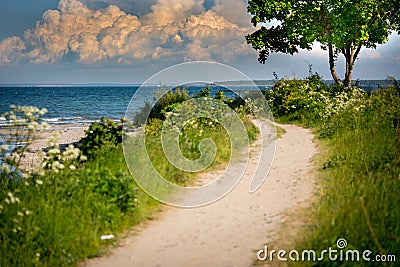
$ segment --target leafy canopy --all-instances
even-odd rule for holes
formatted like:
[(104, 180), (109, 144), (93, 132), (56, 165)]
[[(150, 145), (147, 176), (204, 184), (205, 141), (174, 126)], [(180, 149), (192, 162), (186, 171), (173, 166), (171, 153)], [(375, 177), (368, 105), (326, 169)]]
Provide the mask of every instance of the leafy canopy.
[[(310, 50), (313, 42), (320, 42), (322, 49), (329, 49), (329, 56), (331, 72), (334, 77), (334, 62), (341, 53), (346, 59), (346, 79), (351, 80), (351, 72), (356, 58), (362, 47), (376, 48), (377, 44), (382, 44), (386, 42), (392, 31), (400, 32), (399, 19), (400, 2), (396, 0), (305, 0), (301, 1), (289, 0), (249, 0), (248, 10), (252, 15), (252, 22), (255, 27), (261, 24), (261, 28), (246, 37), (248, 43), (252, 44), (253, 48), (259, 51), (259, 62), (264, 64), (270, 54), (278, 52), (289, 54), (297, 53), (300, 48)], [(336, 82), (341, 83), (338, 77), (334, 78)], [(269, 27), (264, 23), (272, 23)]]

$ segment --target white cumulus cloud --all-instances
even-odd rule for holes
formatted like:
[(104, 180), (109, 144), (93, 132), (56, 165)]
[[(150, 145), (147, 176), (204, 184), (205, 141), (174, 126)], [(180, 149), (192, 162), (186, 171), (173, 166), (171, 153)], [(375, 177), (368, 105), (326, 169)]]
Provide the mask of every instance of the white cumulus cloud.
[[(79, 0), (60, 0), (57, 10), (47, 10), (33, 28), (25, 31), (22, 37), (11, 37), (0, 41), (0, 65), (23, 63), (50, 63), (62, 62), (66, 58), (85, 64), (90, 64), (102, 62), (121, 63), (141, 63), (156, 60), (186, 61), (191, 60), (213, 60), (226, 62), (233, 59), (237, 56), (252, 53), (251, 49), (246, 43), (244, 36), (252, 31), (251, 27), (240, 26), (243, 19), (233, 13), (229, 15), (223, 16), (229, 0), (215, 0), (214, 9), (204, 11), (204, 0), (157, 0), (150, 8), (149, 12), (139, 18), (122, 10), (118, 6), (110, 4), (104, 8), (90, 8)], [(236, 4), (241, 7), (244, 3), (240, 1)]]
[(214, 0), (215, 5), (212, 8), (216, 13), (224, 17), (228, 20), (238, 25), (245, 26), (250, 26), (251, 24), (251, 16), (247, 11), (247, 4), (242, 0)]

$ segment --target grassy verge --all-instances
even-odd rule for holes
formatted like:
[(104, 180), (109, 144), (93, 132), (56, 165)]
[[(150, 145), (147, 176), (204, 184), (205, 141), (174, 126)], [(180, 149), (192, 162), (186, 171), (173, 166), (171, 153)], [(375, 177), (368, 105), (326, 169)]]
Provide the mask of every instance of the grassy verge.
[(130, 176), (123, 157), (121, 144), (115, 147), (102, 147), (93, 158), (76, 170), (63, 170), (57, 173), (48, 171), (44, 176), (28, 178), (25, 182), (10, 180), (3, 176), (2, 180), (1, 195), (2, 205), (0, 225), (1, 232), (0, 253), (0, 266), (68, 266), (76, 264), (79, 260), (98, 255), (103, 245), (110, 241), (100, 239), (104, 235), (115, 234), (144, 219), (156, 202), (140, 191)]
[[(311, 211), (307, 211), (307, 226), (303, 226), (302, 234), (297, 238), (297, 245), (288, 249), (300, 251), (313, 249), (317, 253), (316, 258), (320, 257), (322, 251), (331, 248), (340, 251), (337, 245), (337, 239), (344, 238), (348, 244), (343, 250), (344, 256), (335, 260), (330, 260), (327, 254), (321, 259), (301, 261), (301, 253), (298, 262), (289, 260), (289, 264), (305, 266), (349, 266), (382, 265), (374, 256), (383, 255), (385, 266), (397, 266), (400, 259), (400, 185), (400, 91), (396, 82), (392, 88), (383, 89), (368, 95), (354, 88), (324, 87), (309, 78), (301, 81), (278, 81), (268, 97), (278, 121), (295, 123), (312, 128), (320, 145), (324, 148), (323, 162), (318, 166), (319, 190), (316, 202)], [(370, 262), (363, 260), (362, 252), (370, 249)], [(358, 250), (360, 259), (354, 261), (350, 250)]]
[[(315, 214), (316, 224), (311, 227), (311, 234), (306, 240), (302, 247), (314, 248), (320, 251), (327, 248), (336, 246), (336, 241), (340, 238), (345, 238), (348, 243), (347, 249), (368, 250), (372, 251), (371, 260), (376, 254), (400, 256), (400, 227), (399, 223), (400, 215), (399, 179), (400, 175), (400, 136), (398, 123), (400, 108), (400, 102), (395, 90), (387, 89), (376, 93), (364, 102), (365, 106), (361, 112), (353, 112), (353, 110), (345, 110), (330, 120), (330, 124), (319, 130), (321, 136), (330, 135), (324, 140), (329, 148), (329, 157), (322, 167), (322, 174), (320, 198)], [(337, 265), (357, 266), (363, 266), (367, 263), (362, 260), (358, 262), (350, 261), (337, 262)], [(388, 261), (386, 265), (398, 265), (396, 263)], [(371, 261), (371, 265), (380, 265), (380, 263)], [(327, 258), (325, 264), (333, 264)]]

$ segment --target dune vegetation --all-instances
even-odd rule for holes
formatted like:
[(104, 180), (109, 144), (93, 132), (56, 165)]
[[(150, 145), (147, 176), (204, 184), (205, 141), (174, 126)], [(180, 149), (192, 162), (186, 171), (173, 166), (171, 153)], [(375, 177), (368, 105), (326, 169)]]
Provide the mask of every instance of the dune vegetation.
[[(160, 208), (159, 203), (142, 191), (132, 178), (125, 161), (122, 148), (123, 120), (117, 123), (111, 120), (102, 119), (90, 125), (78, 147), (70, 146), (63, 150), (57, 143), (57, 137), (49, 139), (48, 149), (40, 154), (36, 165), (29, 169), (20, 168), (19, 163), (36, 132), (48, 129), (48, 125), (38, 120), (47, 110), (33, 107), (12, 106), (12, 110), (3, 116), (13, 121), (10, 127), (10, 145), (19, 142), (24, 144), (9, 154), (9, 145), (2, 145), (1, 150), (3, 158), (0, 173), (0, 266), (71, 266), (86, 258), (99, 256), (107, 245), (112, 244), (124, 235), (124, 231), (144, 220), (152, 218), (153, 212)], [(151, 113), (149, 119), (145, 122), (147, 153), (158, 170), (165, 178), (179, 185), (189, 184), (196, 176), (192, 173), (183, 171), (170, 164), (163, 153), (160, 135), (164, 115), (189, 97), (185, 90), (177, 90), (164, 95), (155, 107), (156, 112)], [(217, 146), (217, 156), (211, 167), (220, 165), (229, 160), (230, 154), (230, 139), (221, 125), (200, 117), (182, 130), (181, 145), (188, 158), (195, 158), (199, 156), (198, 145), (203, 138), (211, 138)], [(258, 134), (258, 129), (250, 122), (244, 102), (239, 105), (227, 98), (221, 92), (215, 97), (222, 99), (235, 108), (247, 128), (249, 139), (254, 141)], [(211, 97), (208, 89), (204, 89), (198, 97)]]
[[(361, 253), (366, 250), (371, 250), (371, 265), (382, 265), (374, 255), (381, 255), (387, 266), (396, 266), (400, 252), (400, 196), (400, 89), (397, 81), (391, 78), (392, 86), (367, 93), (357, 87), (327, 86), (322, 83), (318, 74), (311, 73), (306, 79), (277, 79), (272, 89), (266, 95), (276, 120), (285, 123), (295, 123), (312, 129), (323, 152), (319, 157), (321, 164), (317, 166), (319, 170), (317, 199), (310, 212), (309, 225), (303, 230), (296, 241), (297, 247), (291, 247), (299, 251), (313, 249), (320, 252), (329, 248), (337, 249), (336, 241), (343, 237), (347, 242), (347, 250), (357, 249)], [(331, 261), (326, 256), (323, 261), (315, 261), (293, 262), (293, 265), (364, 266), (366, 261)]]

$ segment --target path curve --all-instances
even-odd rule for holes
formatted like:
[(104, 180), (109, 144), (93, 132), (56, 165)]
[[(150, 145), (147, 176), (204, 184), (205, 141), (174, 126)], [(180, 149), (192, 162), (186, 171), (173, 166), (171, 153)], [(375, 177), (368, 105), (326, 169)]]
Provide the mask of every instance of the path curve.
[[(163, 211), (159, 219), (151, 222), (139, 233), (124, 240), (122, 246), (114, 249), (106, 256), (89, 260), (83, 265), (96, 267), (151, 266), (171, 266), (175, 267), (186, 266), (251, 266), (256, 258), (256, 253), (274, 234), (282, 219), (283, 212), (305, 201), (311, 197), (315, 189), (314, 179), (310, 173), (312, 166), (311, 159), (317, 151), (316, 145), (312, 142), (313, 136), (309, 130), (292, 125), (278, 125), (286, 130), (286, 134), (276, 141), (276, 155), (270, 173), (263, 185), (253, 194), (248, 194), (248, 186), (256, 167), (256, 161), (251, 157), (248, 171), (245, 176), (234, 190), (225, 197), (215, 203), (200, 208), (186, 209), (168, 207)], [(254, 145), (260, 145), (259, 139)]]

